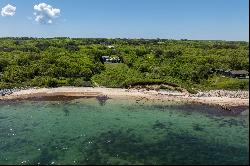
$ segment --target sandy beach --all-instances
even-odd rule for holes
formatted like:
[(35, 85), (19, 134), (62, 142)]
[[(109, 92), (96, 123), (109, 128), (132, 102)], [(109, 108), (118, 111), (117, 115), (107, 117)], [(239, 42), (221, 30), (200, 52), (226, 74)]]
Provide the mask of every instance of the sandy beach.
[[(176, 92), (170, 91), (159, 91), (140, 89), (141, 90), (133, 89), (107, 88), (95, 87), (96, 88), (88, 87), (60, 87), (56, 88), (33, 88), (25, 90), (21, 90), (13, 93), (9, 95), (0, 96), (0, 100), (20, 100), (35, 97), (49, 97), (54, 96), (87, 97), (94, 97), (101, 96), (105, 95), (111, 98), (136, 98), (134, 99), (142, 98), (153, 101), (155, 100), (164, 102), (165, 101), (177, 101), (191, 103), (199, 103), (211, 105), (216, 105), (224, 107), (243, 106), (249, 106), (249, 97), (246, 98), (222, 96), (219, 97), (215, 96), (207, 96), (203, 97), (194, 95), (190, 95), (189, 93)], [(244, 92), (247, 93), (249, 92)]]

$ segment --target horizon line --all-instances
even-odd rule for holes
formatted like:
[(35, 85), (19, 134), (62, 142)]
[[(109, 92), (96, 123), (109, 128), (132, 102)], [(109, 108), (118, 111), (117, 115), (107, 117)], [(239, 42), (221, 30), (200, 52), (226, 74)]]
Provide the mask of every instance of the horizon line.
[(174, 38), (158, 38), (160, 37), (152, 38), (139, 38), (121, 37), (116, 37), (112, 38), (104, 37), (77, 37), (59, 36), (49, 37), (45, 37), (23, 36), (0, 36), (0, 39), (9, 38), (19, 38), (42, 39), (50, 39), (61, 38), (78, 39), (108, 39), (115, 40), (113, 39), (130, 40), (173, 40), (190, 41), (226, 41), (231, 42), (229, 41), (238, 42), (249, 42), (249, 40), (235, 40), (217, 39), (194, 39), (182, 38), (178, 39)]

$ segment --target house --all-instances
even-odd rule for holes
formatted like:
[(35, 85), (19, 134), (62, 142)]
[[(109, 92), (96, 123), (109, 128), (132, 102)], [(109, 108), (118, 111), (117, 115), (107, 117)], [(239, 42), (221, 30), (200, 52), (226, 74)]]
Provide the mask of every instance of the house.
[(115, 63), (120, 63), (121, 61), (119, 57), (111, 57), (108, 62)]
[(110, 57), (108, 56), (102, 56), (103, 63), (104, 62), (108, 62), (106, 61), (110, 59)]
[(210, 74), (216, 73), (219, 74), (224, 74), (225, 70), (220, 68), (210, 68), (209, 71)]
[(230, 76), (230, 74), (231, 70), (226, 70), (224, 73), (225, 76)]
[(215, 74), (213, 73), (219, 74), (230, 77), (237, 78), (249, 78), (249, 72), (245, 70), (226, 70), (219, 68), (210, 68), (209, 71), (210, 74)]
[(234, 78), (249, 78), (249, 72), (245, 70), (232, 70), (230, 71), (229, 71), (228, 75)]
[(220, 69), (215, 69), (214, 71), (219, 74), (222, 74), (226, 71), (224, 69), (218, 68)]
[(121, 61), (122, 60), (118, 57), (102, 56), (102, 58), (103, 62), (112, 63), (120, 63)]

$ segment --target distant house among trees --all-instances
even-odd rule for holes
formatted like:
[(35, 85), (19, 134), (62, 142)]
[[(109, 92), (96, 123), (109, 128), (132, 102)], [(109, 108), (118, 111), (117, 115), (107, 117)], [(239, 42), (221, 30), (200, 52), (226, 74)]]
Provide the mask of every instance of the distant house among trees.
[(222, 74), (222, 75), (234, 78), (249, 78), (249, 72), (245, 70), (225, 70), (220, 68), (216, 69), (214, 68), (210, 68), (209, 71), (210, 74), (216, 73), (218, 74)]
[(249, 72), (245, 70), (232, 70), (227, 73), (228, 75), (229, 76), (235, 78), (249, 78)]
[(104, 62), (105, 62), (109, 59), (111, 58), (108, 56), (102, 56), (103, 63)]
[(225, 70), (221, 68), (210, 68), (209, 71), (210, 74), (216, 73), (219, 74), (224, 74), (225, 72)]
[(110, 63), (121, 63), (121, 59), (118, 57), (102, 56), (102, 58), (103, 62)]

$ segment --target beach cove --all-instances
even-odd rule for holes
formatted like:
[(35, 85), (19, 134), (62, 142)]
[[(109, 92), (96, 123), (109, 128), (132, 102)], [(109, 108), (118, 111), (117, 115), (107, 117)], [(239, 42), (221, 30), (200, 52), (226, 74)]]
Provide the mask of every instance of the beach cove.
[(105, 96), (109, 98), (113, 98), (134, 99), (135, 101), (139, 101), (143, 99), (148, 100), (154, 102), (167, 102), (171, 101), (176, 102), (182, 102), (192, 104), (193, 103), (205, 104), (213, 106), (218, 106), (226, 110), (230, 110), (230, 108), (239, 107), (249, 107), (249, 91), (239, 91), (241, 92), (233, 91), (220, 91), (200, 92), (197, 94), (191, 94), (187, 92), (183, 92), (165, 91), (164, 90), (160, 91), (141, 89), (130, 89), (110, 88), (94, 87), (96, 88), (88, 87), (59, 87), (57, 88), (31, 88), (22, 90), (18, 90), (13, 92), (8, 95), (0, 96), (0, 100), (4, 101), (5, 100), (20, 100), (41, 97), (75, 97), (79, 98), (84, 97), (98, 97)]

